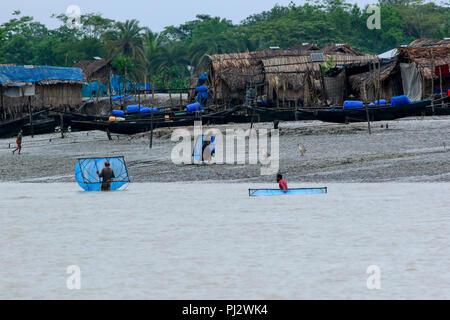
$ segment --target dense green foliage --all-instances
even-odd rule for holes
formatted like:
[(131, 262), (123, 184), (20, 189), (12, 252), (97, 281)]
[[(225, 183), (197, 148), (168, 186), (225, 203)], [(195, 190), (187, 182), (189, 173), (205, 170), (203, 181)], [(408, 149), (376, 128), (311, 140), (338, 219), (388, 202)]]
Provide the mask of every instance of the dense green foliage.
[(112, 57), (119, 73), (143, 81), (153, 80), (160, 86), (179, 87), (187, 85), (186, 78), (201, 71), (206, 54), (239, 52), (277, 46), (284, 48), (307, 42), (322, 45), (329, 43), (347, 43), (359, 50), (370, 53), (380, 53), (400, 45), (407, 44), (418, 38), (443, 38), (449, 36), (450, 22), (450, 6), (421, 0), (378, 0), (381, 7), (381, 30), (368, 30), (367, 21), (370, 15), (364, 8), (349, 4), (342, 0), (321, 0), (298, 6), (292, 3), (285, 7), (276, 5), (272, 10), (253, 15), (236, 25), (228, 20), (207, 15), (198, 15), (196, 20), (187, 22), (179, 26), (168, 26), (159, 35), (144, 27), (136, 20), (117, 22), (95, 14), (83, 15), (81, 29), (71, 29), (66, 26), (67, 17), (63, 15), (53, 16), (61, 21), (61, 27), (51, 30), (31, 17), (21, 15), (19, 11), (13, 13), (14, 18), (0, 25), (0, 63), (32, 64), (39, 65), (71, 66), (80, 60), (88, 60), (97, 57)]

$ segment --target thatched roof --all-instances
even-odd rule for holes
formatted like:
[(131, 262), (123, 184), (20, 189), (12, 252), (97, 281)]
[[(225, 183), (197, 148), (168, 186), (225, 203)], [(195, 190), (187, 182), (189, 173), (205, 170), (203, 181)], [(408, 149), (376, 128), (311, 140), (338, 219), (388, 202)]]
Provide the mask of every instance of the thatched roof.
[(303, 85), (304, 77), (303, 72), (320, 72), (320, 65), (325, 62), (312, 62), (311, 53), (315, 53), (320, 52), (324, 54), (325, 61), (332, 57), (336, 66), (342, 66), (347, 64), (360, 63), (366, 63), (369, 61), (377, 60), (377, 56), (365, 55), (355, 50), (346, 44), (339, 45), (331, 44), (321, 48), (313, 44), (295, 46), (288, 50), (272, 49), (261, 50), (250, 52), (227, 54), (218, 54), (209, 56), (210, 66), (210, 82), (212, 86), (219, 86), (220, 82), (232, 92), (245, 90), (247, 83), (262, 83), (266, 77), (273, 85), (278, 87), (287, 85), (293, 88), (298, 88)]
[(83, 60), (74, 65), (74, 67), (82, 69), (85, 80), (89, 82), (96, 81), (103, 81), (110, 78), (109, 77), (110, 65), (111, 59), (100, 59), (96, 60)]
[(433, 66), (435, 67), (450, 64), (450, 40), (441, 40), (419, 39), (410, 44), (410, 46), (397, 48), (399, 52), (399, 57), (400, 61), (408, 61), (416, 63), (423, 76), (427, 79), (431, 79), (433, 71), (432, 72)]
[(352, 48), (350, 45), (346, 44), (328, 44), (322, 49), (324, 53), (330, 54), (333, 53), (337, 53), (353, 55), (359, 56), (360, 55), (364, 55), (364, 54)]
[(433, 39), (421, 38), (423, 39), (418, 39), (413, 41), (408, 47), (413, 48), (418, 48), (437, 47), (449, 47), (450, 45), (450, 40), (445, 40)]
[[(273, 88), (282, 88), (286, 86), (296, 90), (300, 89), (304, 84), (305, 75), (307, 74), (317, 79), (320, 78), (321, 72), (321, 65), (325, 65), (325, 62), (313, 62), (310, 54), (301, 56), (279, 57), (264, 59), (262, 60), (267, 81)], [(324, 61), (333, 60), (333, 66), (338, 67), (351, 64), (366, 64), (371, 61), (376, 61), (378, 57), (370, 55), (331, 54), (324, 54)]]
[(321, 50), (322, 49), (318, 46), (317, 45), (308, 43), (308, 44), (295, 45), (289, 49), (302, 52), (306, 52), (310, 51), (312, 52)]
[[(374, 87), (374, 73), (371, 71), (362, 73), (350, 76), (349, 79), (350, 84), (354, 90), (360, 91), (362, 87), (369, 88)], [(392, 73), (397, 66), (397, 62), (392, 62), (381, 66), (380, 75), (380, 82), (382, 82), (388, 78)]]

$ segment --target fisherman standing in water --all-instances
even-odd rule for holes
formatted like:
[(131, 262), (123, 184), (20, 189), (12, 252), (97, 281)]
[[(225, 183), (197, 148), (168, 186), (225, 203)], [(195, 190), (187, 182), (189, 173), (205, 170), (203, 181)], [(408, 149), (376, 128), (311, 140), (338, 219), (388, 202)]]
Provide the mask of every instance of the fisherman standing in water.
[(115, 179), (115, 175), (114, 172), (112, 168), (110, 168), (110, 164), (107, 160), (105, 163), (105, 168), (99, 173), (97, 169), (97, 173), (100, 178), (103, 178), (101, 189), (101, 191), (110, 191), (111, 187), (111, 182), (114, 177)]
[(14, 155), (17, 150), (19, 155), (20, 155), (21, 151), (22, 148), (21, 147), (23, 136), (23, 130), (21, 129), (18, 134), (16, 141), (17, 147), (14, 151), (11, 152), (13, 153)]
[(287, 193), (288, 188), (287, 183), (285, 180), (283, 180), (282, 174), (279, 173), (277, 176), (277, 181), (279, 184), (279, 188), (285, 192), (283, 193)]

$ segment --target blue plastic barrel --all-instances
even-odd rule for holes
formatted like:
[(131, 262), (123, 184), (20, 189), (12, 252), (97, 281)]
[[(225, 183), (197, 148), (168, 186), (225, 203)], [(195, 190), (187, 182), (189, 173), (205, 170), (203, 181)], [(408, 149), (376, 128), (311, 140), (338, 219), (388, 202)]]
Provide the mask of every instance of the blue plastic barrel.
[(351, 101), (349, 100), (344, 102), (344, 109), (352, 109), (363, 108), (363, 102), (361, 101)]
[(192, 113), (198, 111), (202, 110), (201, 109), (201, 107), (200, 103), (197, 102), (197, 103), (192, 104), (187, 106), (187, 111), (188, 113)]
[(126, 111), (127, 109), (127, 113), (136, 113), (140, 111), (143, 107), (144, 106), (136, 105), (129, 105), (131, 106), (127, 106)]
[(152, 109), (150, 108), (143, 108), (139, 111), (143, 114), (148, 114), (152, 112)]
[(378, 100), (373, 103), (374, 105), (378, 105), (378, 102), (379, 102), (380, 105), (386, 105), (387, 104), (386, 100), (382, 99), (381, 99), (378, 101)]
[(391, 106), (395, 107), (393, 106), (408, 105), (412, 103), (406, 95), (401, 95), (403, 96), (392, 97), (391, 102)]
[(207, 92), (208, 90), (208, 86), (198, 86), (196, 89), (197, 92)]
[(121, 110), (113, 110), (113, 116), (118, 117), (125, 117), (125, 112)]

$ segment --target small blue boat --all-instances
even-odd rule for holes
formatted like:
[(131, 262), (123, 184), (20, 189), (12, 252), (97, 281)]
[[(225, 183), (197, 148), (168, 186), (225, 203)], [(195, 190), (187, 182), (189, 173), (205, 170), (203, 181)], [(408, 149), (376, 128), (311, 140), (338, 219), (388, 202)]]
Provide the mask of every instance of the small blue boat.
[(305, 188), (293, 189), (289, 189), (285, 192), (284, 190), (276, 189), (249, 189), (249, 196), (251, 197), (266, 196), (271, 196), (294, 195), (298, 195), (321, 194), (327, 194), (327, 187), (323, 187), (325, 188)]

